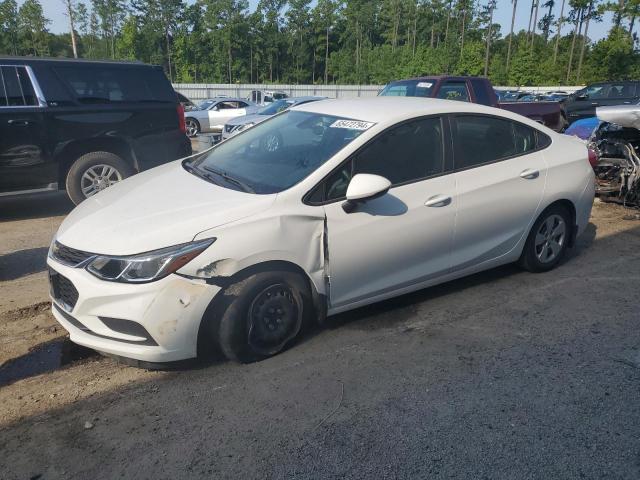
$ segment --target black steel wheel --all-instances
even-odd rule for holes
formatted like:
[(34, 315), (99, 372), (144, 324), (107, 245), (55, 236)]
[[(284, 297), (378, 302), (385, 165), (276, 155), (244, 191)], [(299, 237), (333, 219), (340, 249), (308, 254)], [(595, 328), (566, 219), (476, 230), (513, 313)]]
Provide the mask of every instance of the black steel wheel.
[(289, 271), (272, 271), (255, 273), (244, 278), (240, 278), (215, 297), (211, 316), (206, 320), (208, 333), (221, 352), (226, 358), (245, 363), (256, 361), (275, 355), (287, 348), (296, 338), (313, 311), (309, 282), (303, 275)]

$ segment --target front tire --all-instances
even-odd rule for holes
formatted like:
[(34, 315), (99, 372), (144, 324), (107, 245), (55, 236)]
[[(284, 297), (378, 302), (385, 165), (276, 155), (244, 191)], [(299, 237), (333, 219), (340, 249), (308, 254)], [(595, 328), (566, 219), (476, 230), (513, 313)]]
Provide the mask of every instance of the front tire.
[(284, 271), (256, 273), (229, 286), (220, 294), (225, 305), (224, 311), (210, 323), (210, 334), (224, 356), (228, 359), (244, 363), (249, 363), (267, 358), (283, 351), (299, 334), (312, 307), (312, 303), (307, 282), (300, 274)]
[(566, 208), (561, 205), (553, 205), (545, 210), (538, 218), (534, 224), (527, 239), (521, 256), (518, 263), (524, 269), (535, 273), (548, 271), (556, 267), (565, 255), (572, 232), (571, 216)]
[(185, 121), (186, 131), (186, 133), (189, 138), (193, 138), (197, 136), (200, 132), (201, 128), (199, 122), (193, 118), (188, 117)]
[(91, 152), (83, 155), (74, 162), (68, 172), (66, 179), (66, 189), (69, 196), (73, 203), (77, 205), (89, 197), (130, 176), (135, 173), (133, 168), (128, 163), (118, 156), (110, 152), (99, 151), (97, 152)]

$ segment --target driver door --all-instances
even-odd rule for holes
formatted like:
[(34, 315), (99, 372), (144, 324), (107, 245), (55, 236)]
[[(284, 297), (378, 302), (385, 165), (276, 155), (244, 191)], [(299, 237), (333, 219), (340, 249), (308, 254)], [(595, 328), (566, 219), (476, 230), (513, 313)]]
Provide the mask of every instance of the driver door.
[(221, 131), (225, 123), (236, 117), (246, 115), (246, 107), (248, 104), (238, 101), (222, 101), (218, 103), (208, 111), (209, 123), (212, 129)]
[[(328, 177), (320, 186), (324, 200), (327, 222), (330, 287), (330, 312), (335, 313), (355, 304), (363, 304), (414, 289), (418, 286), (447, 273), (450, 267), (450, 254), (453, 238), (455, 211), (455, 188), (454, 177), (445, 166), (445, 154), (442, 119), (438, 117), (424, 117), (394, 127), (376, 138)], [(390, 180), (393, 185), (387, 194), (361, 204), (350, 214), (342, 209), (349, 180), (358, 173), (368, 173), (380, 175)]]

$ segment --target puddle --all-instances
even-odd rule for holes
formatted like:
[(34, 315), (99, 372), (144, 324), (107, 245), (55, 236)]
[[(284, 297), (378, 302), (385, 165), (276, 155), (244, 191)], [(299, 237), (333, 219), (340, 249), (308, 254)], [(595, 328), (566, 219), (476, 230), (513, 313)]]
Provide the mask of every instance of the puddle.
[(93, 356), (98, 355), (95, 351), (75, 344), (65, 338), (63, 339), (56, 339), (39, 345), (30, 350), (27, 354), (5, 362), (0, 368), (0, 387), (8, 385), (22, 379), (49, 372), (62, 368), (74, 362)]

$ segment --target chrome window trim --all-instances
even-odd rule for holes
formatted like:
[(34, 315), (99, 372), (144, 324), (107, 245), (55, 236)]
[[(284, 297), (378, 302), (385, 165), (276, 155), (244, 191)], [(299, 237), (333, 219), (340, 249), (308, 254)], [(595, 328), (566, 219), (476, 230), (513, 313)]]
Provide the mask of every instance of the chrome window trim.
[[(30, 65), (18, 64), (13, 65), (9, 64), (0, 64), (0, 68), (4, 67), (25, 68), (26, 71), (33, 88), (38, 104), (39, 105), (26, 105), (18, 106), (0, 105), (0, 109), (6, 109), (43, 108), (47, 106), (46, 100), (42, 90)], [(2, 77), (2, 84), (6, 99), (6, 87), (4, 83), (4, 77)], [(22, 85), (19, 86), (22, 90)]]

